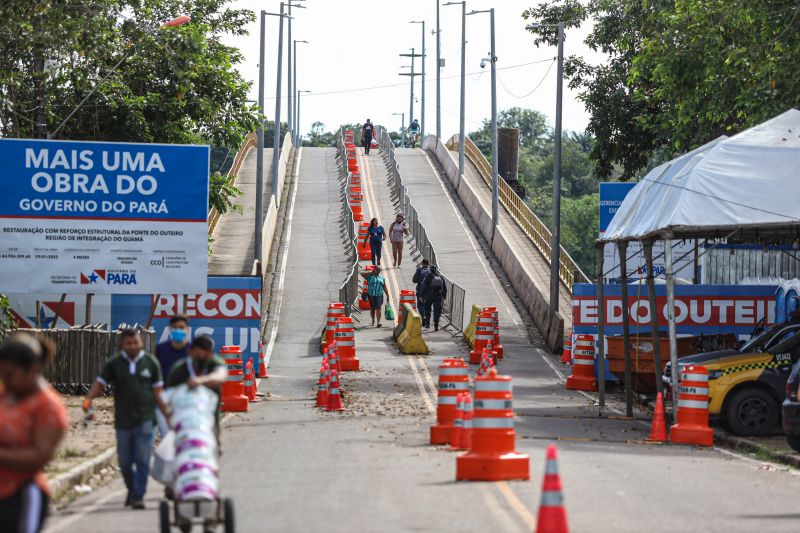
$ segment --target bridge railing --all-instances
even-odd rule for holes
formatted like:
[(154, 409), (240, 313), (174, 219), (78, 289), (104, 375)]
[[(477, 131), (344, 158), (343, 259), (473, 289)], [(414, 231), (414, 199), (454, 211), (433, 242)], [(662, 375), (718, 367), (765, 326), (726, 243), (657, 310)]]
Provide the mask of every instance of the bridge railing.
[[(249, 151), (257, 145), (257, 138), (255, 132), (250, 132), (245, 138), (234, 158), (233, 164), (227, 174), (227, 178), (228, 184), (233, 184)], [(212, 235), (220, 219), (221, 215), (216, 208), (212, 208), (208, 214), (208, 236)]]
[(350, 178), (344, 146), (344, 130), (340, 129), (336, 142), (338, 170), (339, 178), (341, 182), (342, 214), (340, 218), (340, 226), (344, 228), (346, 241), (350, 243), (347, 249), (348, 254), (352, 254), (347, 258), (351, 265), (348, 275), (340, 287), (338, 301), (344, 305), (348, 314), (358, 310), (356, 303), (360, 296), (359, 285), (359, 272), (357, 242), (357, 231), (348, 197)]
[[(396, 159), (394, 146), (385, 127), (378, 127), (378, 139), (389, 175), (389, 181), (393, 198), (399, 205), (399, 209), (405, 214), (410, 234), (413, 239), (412, 245), (421, 256), (429, 260), (431, 264), (438, 264), (434, 247), (430, 240), (408, 193), (408, 188), (403, 185), (399, 165)], [(443, 303), (442, 314), (448, 322), (458, 332), (463, 331), (465, 290), (447, 277), (446, 272), (440, 270), (447, 286), (447, 297)]]
[[(547, 262), (550, 263), (551, 251), (552, 233), (527, 204), (509, 185), (502, 176), (498, 176), (499, 180), (499, 200)], [(569, 254), (562, 246), (560, 255), (559, 278), (571, 292), (574, 283), (589, 283), (589, 279)], [(492, 168), (486, 158), (470, 138), (465, 137), (465, 154), (478, 170), (485, 183), (492, 188)], [(446, 144), (449, 150), (459, 149), (459, 136), (454, 134)]]

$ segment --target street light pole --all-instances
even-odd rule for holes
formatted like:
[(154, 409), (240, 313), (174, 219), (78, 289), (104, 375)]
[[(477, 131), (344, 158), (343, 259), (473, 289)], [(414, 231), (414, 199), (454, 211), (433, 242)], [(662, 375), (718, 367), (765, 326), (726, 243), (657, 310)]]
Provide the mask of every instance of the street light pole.
[(305, 9), (303, 5), (292, 4), (303, 0), (287, 0), (288, 12), (288, 31), (287, 40), (288, 48), (287, 52), (288, 56), (287, 61), (287, 81), (288, 85), (287, 98), (287, 127), (293, 134), (294, 130), (294, 118), (293, 120), (294, 107), (293, 96), (296, 89), (296, 74), (293, 70), (293, 66), (296, 67), (296, 62), (293, 64), (292, 35), (292, 7)]
[(280, 136), (281, 91), (282, 81), (283, 36), (283, 24), (285, 16), (284, 12), (286, 3), (280, 2), (280, 9), (279, 39), (278, 48), (277, 75), (275, 104), (274, 127), (273, 152), (271, 194), (277, 206), (279, 201), (278, 180), (281, 141)]
[(489, 13), (490, 15), (491, 47), (489, 60), (491, 69), (491, 117), (492, 139), (492, 205), (493, 237), (499, 222), (499, 189), (498, 156), (497, 111), (496, 61), (497, 63), (496, 48), (495, 27), (494, 8), (490, 8), (489, 10), (473, 11), (468, 14)]
[(458, 188), (464, 175), (465, 155), (465, 89), (466, 67), (466, 0), (456, 2), (449, 2), (443, 5), (456, 5), (461, 4), (462, 10), (461, 33), (460, 97), (459, 132), (459, 163), (458, 180), (456, 186)]
[(265, 23), (267, 14), (263, 9), (260, 14), (260, 45), (258, 91), (258, 102), (260, 118), (257, 133), (256, 176), (255, 225), (254, 260), (261, 260), (263, 251), (262, 249), (263, 229), (263, 193), (264, 171), (263, 167), (264, 135), (264, 105), (265, 91), (264, 84), (265, 42)]
[(436, 132), (437, 138), (441, 139), (441, 87), (440, 83), (441, 63), (441, 44), (440, 35), (441, 31), (440, 26), (440, 5), (439, 0), (436, 0)]
[(422, 65), (421, 72), (422, 77), (421, 98), (421, 118), (420, 136), (423, 140), (425, 136), (426, 120), (425, 116), (426, 100), (425, 96), (426, 92), (425, 82), (426, 78), (426, 54), (425, 31), (425, 27), (426, 23), (423, 19), (422, 21), (412, 21), (411, 24), (421, 24), (422, 28), (422, 48), (421, 61)]
[[(296, 101), (297, 105), (297, 111), (295, 116), (296, 118), (296, 123), (299, 129), (300, 120), (301, 104), (301, 99), (300, 101), (301, 94), (313, 92), (309, 90), (297, 90), (297, 97)], [(299, 131), (296, 134), (297, 141), (295, 144), (299, 147), (302, 141)]]
[(414, 114), (413, 116), (414, 108), (413, 104), (414, 102), (414, 77), (419, 75), (421, 75), (415, 72), (415, 58), (421, 57), (421, 54), (416, 54), (413, 47), (410, 54), (398, 54), (402, 57), (411, 57), (411, 73), (401, 73), (400, 76), (409, 76), (411, 81), (410, 86), (410, 97), (409, 120), (409, 126), (414, 120)]
[[(291, 128), (293, 133), (294, 144), (297, 144), (299, 140), (299, 135), (298, 130), (300, 126), (298, 117), (299, 113), (299, 97), (295, 99), (295, 105), (294, 122)], [(293, 53), (294, 51), (293, 59), (294, 63), (293, 68), (293, 84), (296, 93), (297, 91), (297, 43), (309, 43), (305, 40), (293, 40)]]
[(550, 280), (550, 293), (549, 310), (556, 313), (559, 308), (560, 274), (560, 210), (562, 157), (562, 119), (563, 97), (563, 70), (565, 27), (563, 21), (553, 25), (549, 25), (537, 23), (532, 23), (526, 26), (526, 30), (534, 30), (542, 28), (557, 28), (558, 49), (557, 58), (557, 82), (556, 113), (554, 137), (554, 165), (553, 172), (551, 250), (550, 265), (551, 269)]
[(401, 136), (402, 146), (400, 147), (404, 147), (406, 138), (405, 119), (405, 114), (406, 113), (403, 112), (399, 113), (394, 113), (391, 115), (395, 116), (400, 115), (401, 117)]

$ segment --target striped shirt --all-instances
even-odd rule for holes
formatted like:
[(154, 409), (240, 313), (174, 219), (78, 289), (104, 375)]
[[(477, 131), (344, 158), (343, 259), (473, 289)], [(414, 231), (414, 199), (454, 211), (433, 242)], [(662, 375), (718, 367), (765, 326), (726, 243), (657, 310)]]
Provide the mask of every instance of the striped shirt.
[(382, 296), (384, 291), (383, 289), (384, 285), (384, 280), (383, 275), (380, 274), (376, 275), (372, 275), (368, 276), (368, 296)]

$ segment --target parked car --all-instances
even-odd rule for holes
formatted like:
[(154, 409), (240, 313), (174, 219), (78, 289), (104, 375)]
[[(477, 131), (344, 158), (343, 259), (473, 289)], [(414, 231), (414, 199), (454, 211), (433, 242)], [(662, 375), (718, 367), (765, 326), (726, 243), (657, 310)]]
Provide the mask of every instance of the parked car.
[[(767, 435), (774, 431), (781, 419), (781, 403), (785, 395), (786, 386), (792, 367), (800, 358), (800, 321), (794, 320), (771, 327), (757, 334), (737, 349), (704, 353), (681, 358), (678, 363), (679, 370), (688, 365), (701, 365), (709, 371), (709, 413), (712, 418), (720, 420), (735, 434), (749, 436)], [(662, 379), (669, 394), (671, 383), (671, 364), (667, 363)]]
[(782, 418), (784, 431), (787, 441), (791, 448), (800, 453), (800, 398), (798, 398), (798, 388), (800, 385), (800, 359), (793, 367), (786, 384), (786, 397), (782, 406)]

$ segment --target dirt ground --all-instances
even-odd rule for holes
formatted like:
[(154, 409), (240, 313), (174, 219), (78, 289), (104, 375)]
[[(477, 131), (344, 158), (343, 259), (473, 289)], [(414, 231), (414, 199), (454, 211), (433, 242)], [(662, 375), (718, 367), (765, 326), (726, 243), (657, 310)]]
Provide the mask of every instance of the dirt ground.
[(70, 427), (67, 434), (60, 445), (55, 458), (46, 468), (47, 477), (53, 477), (61, 473), (65, 472), (81, 463), (98, 455), (116, 443), (113, 422), (114, 411), (112, 398), (97, 398), (93, 403), (95, 414), (95, 420), (90, 422), (87, 427), (83, 427), (84, 414), (81, 407), (83, 396), (62, 396), (64, 401), (68, 408), (70, 420)]

